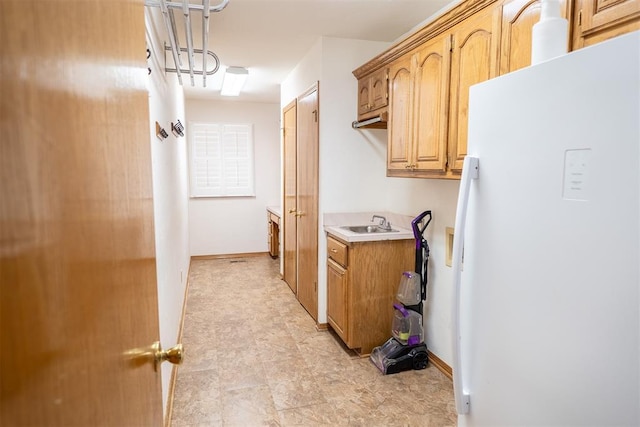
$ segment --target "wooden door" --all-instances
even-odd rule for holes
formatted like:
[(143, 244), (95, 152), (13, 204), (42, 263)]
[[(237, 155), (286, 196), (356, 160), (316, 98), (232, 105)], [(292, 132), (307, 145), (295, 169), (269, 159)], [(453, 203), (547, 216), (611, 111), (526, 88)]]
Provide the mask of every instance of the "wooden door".
[(601, 28), (636, 20), (636, 23), (640, 18), (640, 1), (636, 0), (582, 0), (582, 24), (581, 29), (583, 33), (588, 33)]
[(451, 82), (449, 145), (450, 158), (449, 169), (456, 171), (461, 171), (464, 158), (467, 153), (467, 136), (469, 87), (473, 85), (497, 76), (497, 51), (498, 41), (496, 36), (499, 26), (499, 9), (489, 7), (455, 26), (453, 30), (453, 48)]
[(294, 100), (283, 109), (283, 145), (284, 169), (283, 173), (284, 183), (284, 202), (282, 215), (283, 229), (283, 263), (284, 279), (294, 293), (297, 294), (297, 202), (297, 117), (296, 99)]
[[(503, 4), (502, 9), (500, 63), (500, 75), (504, 74), (529, 66), (531, 62), (532, 30), (533, 26), (539, 22), (541, 9), (540, 0), (512, 0)], [(567, 9), (567, 0), (560, 0), (562, 15), (565, 18), (569, 16)]]
[(424, 170), (445, 172), (447, 161), (447, 128), (449, 89), (451, 46), (451, 37), (447, 36), (437, 37), (425, 43), (416, 53), (418, 60), (415, 72), (415, 91), (413, 115), (414, 131), (413, 156), (417, 170)]
[(408, 54), (390, 64), (389, 70), (389, 107), (388, 140), (387, 167), (388, 171), (406, 171), (412, 161), (411, 155), (412, 121), (412, 96), (413, 90), (412, 55)]
[(387, 68), (374, 72), (370, 78), (371, 96), (370, 94), (371, 109), (374, 110), (384, 107), (388, 104), (388, 81)]
[(345, 343), (349, 344), (348, 327), (348, 283), (347, 270), (331, 259), (327, 259), (327, 318), (328, 322), (334, 330), (342, 339)]
[(366, 77), (359, 80), (358, 83), (358, 115), (362, 115), (367, 113), (371, 110), (370, 95), (370, 89), (371, 77)]
[(576, 5), (575, 12), (573, 39), (573, 49), (592, 45), (629, 32), (640, 30), (640, 0), (575, 0)]
[(315, 320), (317, 320), (317, 291), (318, 269), (318, 178), (319, 126), (318, 83), (299, 97), (297, 101), (298, 151), (297, 174), (297, 212), (298, 222), (297, 227), (298, 235), (297, 242), (298, 276), (297, 280), (298, 290), (297, 295), (300, 302)]
[(0, 417), (2, 425), (87, 426), (162, 425), (161, 380), (151, 361), (150, 345), (159, 337), (158, 323), (151, 170), (143, 2), (66, 1), (32, 2), (18, 0), (0, 2), (0, 34), (3, 68), (0, 90), (3, 141), (0, 145), (0, 337), (2, 352), (0, 359)]

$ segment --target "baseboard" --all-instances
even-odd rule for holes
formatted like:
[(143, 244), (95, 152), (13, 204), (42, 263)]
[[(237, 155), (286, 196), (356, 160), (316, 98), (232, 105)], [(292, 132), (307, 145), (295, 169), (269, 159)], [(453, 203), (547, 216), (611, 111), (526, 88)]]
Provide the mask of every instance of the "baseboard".
[(197, 255), (191, 256), (191, 260), (210, 260), (223, 259), (238, 258), (255, 257), (270, 256), (268, 252), (255, 252), (253, 253), (246, 253), (228, 254), (206, 255)]
[(430, 362), (432, 364), (446, 376), (451, 380), (452, 380), (452, 368), (449, 366), (447, 364), (434, 354), (432, 352), (428, 351), (428, 359)]
[[(170, 427), (172, 415), (174, 396), (178, 366), (179, 365), (172, 365), (171, 377), (170, 380), (167, 401), (167, 410), (164, 422), (164, 427)], [(182, 339), (183, 333), (185, 316), (186, 314), (187, 300), (190, 283), (189, 279), (190, 275), (191, 262), (190, 262), (187, 270), (186, 281), (183, 303), (177, 339), (177, 343), (182, 343)]]
[(329, 327), (328, 323), (316, 323), (316, 330), (319, 331), (326, 331), (330, 328)]

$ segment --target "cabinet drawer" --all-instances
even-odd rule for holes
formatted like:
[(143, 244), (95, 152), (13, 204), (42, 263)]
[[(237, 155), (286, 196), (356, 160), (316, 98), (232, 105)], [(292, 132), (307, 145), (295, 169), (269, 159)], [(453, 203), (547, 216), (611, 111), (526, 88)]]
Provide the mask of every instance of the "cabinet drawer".
[(270, 212), (269, 213), (269, 220), (279, 225), (280, 219), (278, 216)]
[(327, 256), (335, 261), (344, 267), (348, 266), (347, 265), (348, 257), (348, 249), (347, 245), (331, 237), (327, 237)]

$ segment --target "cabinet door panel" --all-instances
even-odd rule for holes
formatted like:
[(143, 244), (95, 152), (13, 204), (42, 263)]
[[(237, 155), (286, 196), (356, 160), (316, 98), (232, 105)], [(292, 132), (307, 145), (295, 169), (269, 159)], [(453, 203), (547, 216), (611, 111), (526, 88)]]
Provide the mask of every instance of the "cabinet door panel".
[(373, 110), (386, 106), (388, 101), (387, 74), (386, 68), (377, 72), (371, 77), (370, 86), (371, 96), (370, 98)]
[(620, 23), (627, 22), (635, 18), (636, 22), (640, 17), (640, 1), (636, 0), (583, 0), (582, 32), (587, 33), (593, 30)]
[(488, 9), (454, 27), (454, 43), (452, 67), (451, 105), (450, 116), (451, 120), (450, 139), (451, 160), (450, 169), (461, 172), (464, 157), (467, 153), (467, 135), (469, 86), (488, 80), (496, 75), (497, 51), (497, 44), (493, 9)]
[(503, 8), (500, 74), (505, 74), (530, 65), (531, 61), (531, 53), (532, 31), (533, 25), (539, 21), (541, 8), (539, 0), (515, 0), (505, 4)]
[[(502, 24), (500, 70), (500, 75), (504, 74), (529, 66), (531, 62), (532, 29), (535, 24), (539, 22), (541, 9), (540, 0), (513, 0), (507, 2), (503, 5)], [(568, 15), (566, 0), (561, 0), (560, 4), (562, 16), (566, 18)]]
[(346, 270), (332, 260), (328, 258), (327, 263), (327, 316), (328, 322), (345, 343), (349, 344), (347, 324), (348, 308), (348, 286)]
[(358, 81), (358, 115), (365, 114), (369, 111), (370, 107), (369, 101), (370, 97), (369, 84), (369, 79), (363, 79)]
[(415, 92), (414, 125), (415, 131), (413, 147), (413, 156), (418, 170), (429, 170), (446, 171), (446, 157), (447, 127), (450, 63), (450, 36), (428, 42), (417, 52), (419, 59), (415, 75)]
[(411, 96), (412, 90), (411, 57), (404, 57), (392, 64), (389, 70), (389, 101), (390, 107), (389, 112), (388, 135), (389, 140), (388, 147), (388, 158), (387, 165), (388, 169), (399, 169), (404, 170), (409, 162), (409, 158), (411, 138)]

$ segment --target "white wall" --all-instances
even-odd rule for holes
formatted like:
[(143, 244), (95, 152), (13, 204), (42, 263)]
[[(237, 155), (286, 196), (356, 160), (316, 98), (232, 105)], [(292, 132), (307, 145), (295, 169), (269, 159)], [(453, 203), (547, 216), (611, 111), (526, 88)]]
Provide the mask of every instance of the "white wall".
[[(319, 80), (320, 120), (320, 151), (319, 214), (341, 212), (386, 211), (415, 216), (425, 210), (432, 210), (433, 220), (425, 233), (431, 249), (428, 291), (425, 323), (428, 348), (451, 366), (451, 271), (445, 264), (445, 227), (454, 225), (458, 181), (397, 178), (386, 178), (387, 130), (352, 130), (351, 123), (357, 117), (357, 82), (352, 71), (386, 49), (388, 43), (340, 39), (324, 37), (317, 42), (282, 84), (281, 105), (286, 105), (315, 81)], [(326, 239), (320, 223), (319, 245), (318, 321), (322, 323), (326, 322)]]
[[(178, 119), (185, 124), (184, 99), (182, 90), (174, 76), (166, 76), (163, 69), (164, 47), (158, 42), (154, 28), (147, 16), (147, 45), (153, 51), (149, 63), (153, 73), (148, 77), (150, 129), (150, 143), (152, 167), (156, 255), (160, 340), (163, 347), (167, 348), (177, 344), (188, 273), (189, 263), (187, 183), (186, 138), (175, 138), (169, 126)], [(165, 413), (171, 375), (172, 365), (163, 363), (161, 372), (163, 397), (163, 405)], [(155, 124), (156, 120), (169, 133), (169, 137), (161, 142), (156, 136)]]
[[(187, 99), (186, 104), (186, 111), (188, 122), (231, 123), (253, 123), (255, 170), (255, 197), (213, 198), (193, 198), (189, 200), (189, 221), (190, 255), (211, 255), (268, 252), (268, 235), (266, 206), (280, 206), (280, 109), (278, 104), (254, 103), (231, 101), (208, 101)], [(187, 134), (189, 130), (187, 122)]]

